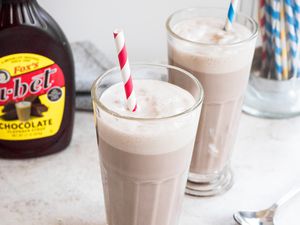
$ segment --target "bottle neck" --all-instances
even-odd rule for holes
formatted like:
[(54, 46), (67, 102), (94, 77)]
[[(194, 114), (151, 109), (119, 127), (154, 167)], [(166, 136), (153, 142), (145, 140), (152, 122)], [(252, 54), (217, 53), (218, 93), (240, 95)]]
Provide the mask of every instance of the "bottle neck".
[(14, 26), (23, 25), (39, 27), (44, 27), (46, 26), (41, 17), (41, 15), (39, 12), (41, 9), (37, 2), (37, 0), (0, 0), (0, 29)]
[[(6, 4), (9, 3), (7, 4), (14, 3), (19, 3), (28, 2), (28, 3), (32, 2), (36, 2), (36, 0), (2, 0), (2, 4)], [(1, 5), (1, 0), (0, 3)]]

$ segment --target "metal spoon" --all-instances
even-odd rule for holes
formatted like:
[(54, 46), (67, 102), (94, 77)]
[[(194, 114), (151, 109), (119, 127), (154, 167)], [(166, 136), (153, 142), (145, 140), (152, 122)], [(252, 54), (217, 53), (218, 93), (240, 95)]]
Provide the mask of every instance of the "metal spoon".
[(292, 190), (285, 195), (277, 202), (267, 209), (259, 211), (240, 211), (236, 212), (233, 216), (236, 222), (241, 225), (274, 225), (274, 217), (276, 210), (295, 196), (299, 193), (300, 193), (300, 188), (298, 188)]

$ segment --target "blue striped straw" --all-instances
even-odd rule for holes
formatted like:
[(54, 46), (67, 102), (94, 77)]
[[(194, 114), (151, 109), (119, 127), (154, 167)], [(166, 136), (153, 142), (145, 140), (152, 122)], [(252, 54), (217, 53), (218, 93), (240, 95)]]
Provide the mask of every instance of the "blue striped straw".
[(273, 33), (276, 32), (273, 27), (272, 24), (274, 15), (275, 17), (278, 16), (274, 13), (273, 15), (273, 9), (270, 2), (274, 0), (266, 0), (265, 3), (266, 20), (265, 24), (267, 36), (269, 37), (268, 42), (268, 43), (270, 46), (271, 47), (273, 45), (272, 38)]
[[(268, 17), (267, 18), (269, 19), (269, 23), (266, 24), (266, 28), (269, 33), (273, 36), (276, 35), (280, 36), (280, 30), (276, 29), (276, 27), (275, 25), (277, 20), (280, 20), (280, 14), (278, 10), (277, 12), (274, 8), (276, 4), (275, 0), (268, 0), (270, 1), (266, 1), (266, 13)], [(277, 1), (278, 3), (278, 0)]]
[(300, 25), (299, 27), (300, 19), (300, 0), (294, 0), (294, 6), (293, 8), (296, 21), (295, 22), (295, 27), (296, 35), (298, 40), (298, 44), (296, 54), (296, 58), (297, 70), (295, 73), (297, 76), (298, 77), (300, 77), (300, 61), (299, 57), (300, 57), (299, 51), (300, 47)]
[(275, 56), (275, 67), (277, 79), (280, 80), (282, 79), (282, 74), (283, 70), (282, 65), (282, 49), (280, 35), (280, 11), (279, 13), (280, 7), (280, 0), (274, 0), (272, 6), (272, 20), (273, 36), (275, 40), (274, 52)]
[(265, 27), (266, 39), (265, 46), (266, 44), (267, 58), (267, 66), (266, 64), (267, 70), (267, 78), (270, 79), (271, 77), (271, 73), (270, 68), (271, 62), (273, 58), (272, 45), (273, 45), (272, 38), (273, 31), (272, 28), (272, 17), (270, 13), (270, 9), (272, 9), (270, 5), (270, 0), (265, 0), (265, 5), (263, 11), (265, 11)]
[(290, 74), (296, 77), (298, 68), (297, 67), (298, 38), (296, 34), (295, 25), (295, 21), (293, 9), (293, 4), (292, 0), (285, 0), (285, 17), (288, 30), (288, 35), (289, 43), (288, 41), (289, 47), (289, 57), (291, 60), (291, 67)]
[(275, 79), (275, 74), (272, 68), (274, 68), (274, 50), (273, 52), (274, 41), (273, 37), (274, 29), (275, 29), (273, 25), (274, 20), (273, 19), (273, 9), (271, 3), (274, 0), (266, 0), (265, 3), (266, 22), (265, 25), (267, 37), (268, 41), (267, 40), (268, 47), (267, 49), (269, 53), (268, 57), (270, 57), (270, 64), (267, 66), (269, 66), (268, 77), (269, 79), (274, 77)]
[(231, 0), (231, 1), (228, 12), (225, 25), (224, 29), (227, 31), (230, 31), (232, 29), (232, 25), (235, 17), (238, 3), (238, 0)]

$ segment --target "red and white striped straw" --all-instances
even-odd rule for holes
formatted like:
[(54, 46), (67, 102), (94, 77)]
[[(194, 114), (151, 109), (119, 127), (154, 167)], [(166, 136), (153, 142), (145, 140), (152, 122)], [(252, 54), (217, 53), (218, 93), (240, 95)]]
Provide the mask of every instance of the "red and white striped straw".
[(125, 42), (124, 32), (120, 29), (116, 29), (113, 33), (117, 50), (119, 63), (123, 82), (126, 96), (127, 104), (128, 109), (133, 112), (136, 111), (137, 107), (137, 103), (135, 93), (133, 88), (133, 84), (132, 79), (130, 67), (127, 52)]

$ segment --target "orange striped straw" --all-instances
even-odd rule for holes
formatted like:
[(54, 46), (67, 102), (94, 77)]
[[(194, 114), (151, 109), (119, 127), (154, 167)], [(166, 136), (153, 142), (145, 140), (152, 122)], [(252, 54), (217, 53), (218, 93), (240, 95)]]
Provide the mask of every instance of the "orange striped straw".
[(285, 22), (284, 3), (282, 1), (280, 9), (280, 36), (282, 48), (282, 53), (281, 51), (282, 58), (282, 62), (283, 72), (282, 70), (283, 79), (287, 80), (288, 78), (288, 71), (289, 71), (288, 67), (287, 50), (286, 38), (285, 23)]

